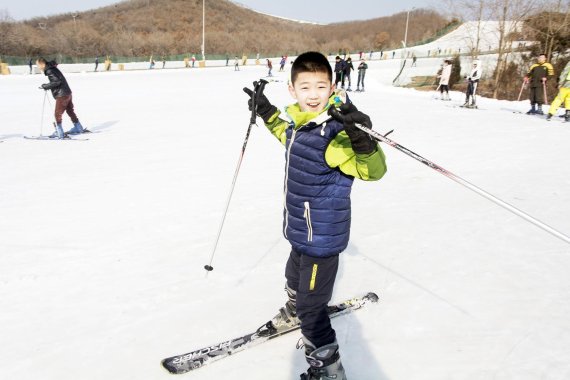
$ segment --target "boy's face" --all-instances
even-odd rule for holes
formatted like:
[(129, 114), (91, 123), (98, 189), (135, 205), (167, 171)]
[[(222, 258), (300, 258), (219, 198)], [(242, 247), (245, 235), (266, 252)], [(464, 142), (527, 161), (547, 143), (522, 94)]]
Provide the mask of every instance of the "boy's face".
[(329, 79), (327, 73), (321, 72), (303, 72), (298, 74), (295, 82), (289, 85), (289, 91), (292, 97), (297, 100), (300, 107), (303, 112), (322, 112), (328, 104), (328, 101), (334, 90), (335, 86)]
[(540, 55), (538, 58), (538, 62), (541, 64), (546, 62), (546, 56), (544, 55)]

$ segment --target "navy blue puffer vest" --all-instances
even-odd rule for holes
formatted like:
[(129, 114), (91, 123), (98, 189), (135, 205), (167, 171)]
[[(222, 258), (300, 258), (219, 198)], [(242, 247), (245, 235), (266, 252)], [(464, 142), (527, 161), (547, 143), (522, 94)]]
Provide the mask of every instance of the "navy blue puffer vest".
[(329, 120), (319, 125), (313, 122), (294, 130), (291, 125), (287, 130), (285, 180), (284, 234), (296, 252), (317, 257), (326, 257), (339, 254), (348, 246), (351, 215), (350, 194), (354, 177), (343, 174), (340, 170), (330, 168), (325, 161), (325, 151), (330, 142), (343, 128), (342, 124), (334, 120)]

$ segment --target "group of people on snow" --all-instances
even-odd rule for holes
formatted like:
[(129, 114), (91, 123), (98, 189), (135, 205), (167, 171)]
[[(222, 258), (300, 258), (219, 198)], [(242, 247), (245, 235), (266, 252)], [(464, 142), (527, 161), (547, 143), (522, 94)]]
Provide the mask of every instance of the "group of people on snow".
[[(554, 70), (552, 65), (547, 60), (545, 54), (540, 54), (537, 58), (537, 62), (531, 65), (523, 80), (521, 91), (521, 95), (524, 88), (527, 87), (531, 107), (526, 114), (531, 115), (544, 115), (543, 105), (546, 103), (546, 82), (554, 77)], [(566, 110), (564, 117), (566, 121), (570, 121), (570, 63), (569, 61), (559, 76), (558, 83), (559, 93), (552, 102), (548, 111), (546, 119), (550, 120), (556, 113), (562, 104)], [(476, 108), (476, 99), (477, 87), (481, 78), (481, 66), (479, 61), (473, 61), (471, 71), (463, 77), (467, 83), (465, 102), (461, 107)], [(440, 99), (445, 100), (450, 100), (449, 93), (449, 85), (452, 69), (452, 60), (446, 59), (437, 75), (439, 82), (438, 89), (441, 95)]]
[[(545, 111), (541, 108), (546, 102), (546, 83), (555, 76), (554, 69), (551, 63), (547, 62), (546, 54), (540, 54), (537, 59), (537, 62), (530, 67), (523, 81), (523, 86), (528, 86), (529, 90), (529, 98), (531, 107), (527, 114), (532, 115), (534, 114), (543, 115)], [(551, 120), (563, 103), (566, 110), (564, 115), (565, 121), (570, 122), (570, 62), (568, 62), (562, 71), (558, 79), (558, 88), (559, 90), (557, 95), (550, 105), (546, 118), (546, 120)]]
[[(348, 86), (345, 91), (352, 91), (351, 84), (351, 72), (355, 70), (350, 55), (348, 58), (344, 59), (337, 55), (335, 58), (335, 65), (334, 69), (335, 77), (335, 87), (341, 82), (341, 87), (339, 88), (345, 89), (345, 80), (349, 81), (348, 82)], [(368, 66), (363, 57), (361, 60), (357, 69), (358, 70), (357, 87), (356, 92), (365, 92), (364, 83), (365, 76)]]

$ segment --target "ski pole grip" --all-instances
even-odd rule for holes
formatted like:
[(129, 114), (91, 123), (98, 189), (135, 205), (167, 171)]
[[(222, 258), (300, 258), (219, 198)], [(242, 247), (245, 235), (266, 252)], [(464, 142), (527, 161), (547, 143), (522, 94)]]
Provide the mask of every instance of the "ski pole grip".
[(252, 112), (250, 120), (250, 124), (255, 124), (256, 120), (257, 108), (257, 96), (258, 94), (263, 92), (265, 86), (268, 82), (264, 79), (260, 79), (255, 87), (251, 97), (252, 107)]

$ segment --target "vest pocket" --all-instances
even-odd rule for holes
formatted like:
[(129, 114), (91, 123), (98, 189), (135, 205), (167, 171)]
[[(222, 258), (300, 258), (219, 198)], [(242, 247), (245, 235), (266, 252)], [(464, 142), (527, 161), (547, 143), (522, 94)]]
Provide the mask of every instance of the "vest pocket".
[(308, 231), (307, 240), (312, 243), (313, 235), (310, 210), (310, 205), (308, 201), (305, 201), (304, 204), (305, 209), (304, 213), (304, 217), (306, 221)]

